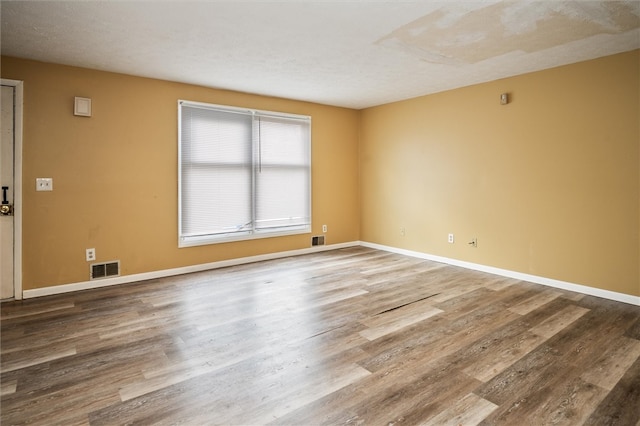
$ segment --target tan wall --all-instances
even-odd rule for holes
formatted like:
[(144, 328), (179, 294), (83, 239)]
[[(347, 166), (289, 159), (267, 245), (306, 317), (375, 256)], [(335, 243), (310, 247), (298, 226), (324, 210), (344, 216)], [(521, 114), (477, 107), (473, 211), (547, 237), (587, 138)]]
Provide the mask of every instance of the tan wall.
[[(329, 225), (328, 244), (362, 240), (562, 280), (633, 295), (640, 295), (640, 165), (639, 50), (596, 60), (367, 109), (362, 112), (313, 104), (4, 57), (1, 77), (24, 81), (24, 165), (23, 288), (30, 289), (88, 280), (84, 249), (95, 246), (99, 261), (121, 259), (124, 275), (308, 247), (309, 235), (177, 249), (177, 99), (184, 99), (311, 115), (313, 119), (313, 235), (321, 233), (321, 224)], [(93, 98), (93, 118), (79, 118), (72, 115), (74, 95)], [(35, 193), (35, 177), (54, 177), (53, 193)], [(497, 100), (502, 92), (510, 92), (512, 103), (502, 107)], [(477, 236), (479, 247), (472, 250), (466, 242)], [(445, 242), (449, 231), (456, 235), (455, 245)]]
[[(311, 235), (303, 235), (178, 249), (177, 228), (177, 100), (182, 99), (308, 115), (312, 115), (313, 235), (321, 234), (321, 224), (328, 224), (327, 243), (332, 244), (359, 240), (358, 137), (359, 111), (239, 93), (84, 69), (2, 57), (2, 77), (24, 81), (23, 240), (23, 286), (24, 290), (89, 280), (89, 267), (85, 259), (85, 248), (96, 248), (98, 261), (121, 260), (122, 275), (161, 270), (228, 259), (309, 247)], [(94, 117), (83, 118), (72, 115), (74, 96), (91, 97)], [(35, 192), (35, 177), (53, 177), (54, 192)]]
[[(361, 125), (361, 240), (634, 295), (640, 295), (640, 166), (639, 51), (626, 53), (363, 110)], [(499, 94), (508, 91), (513, 101), (503, 107), (499, 102)], [(455, 233), (455, 244), (447, 244), (447, 233)], [(478, 247), (474, 249), (467, 244), (474, 237), (478, 237)]]

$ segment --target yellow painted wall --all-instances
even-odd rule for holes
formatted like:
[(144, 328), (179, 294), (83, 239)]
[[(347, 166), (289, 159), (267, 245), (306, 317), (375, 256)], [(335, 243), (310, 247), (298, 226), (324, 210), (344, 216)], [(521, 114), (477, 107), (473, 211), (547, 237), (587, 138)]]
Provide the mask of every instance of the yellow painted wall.
[[(361, 120), (361, 240), (594, 287), (632, 295), (640, 295), (640, 108), (640, 50), (363, 110)], [(505, 91), (511, 95), (511, 104), (500, 106), (499, 95)], [(455, 233), (455, 244), (447, 243), (447, 233)], [(467, 243), (476, 236), (479, 246), (473, 249)]]
[[(177, 99), (183, 99), (311, 115), (313, 120), (313, 235), (321, 234), (321, 224), (328, 224), (327, 244), (361, 240), (640, 296), (640, 118), (640, 51), (636, 51), (359, 111), (5, 57), (1, 61), (2, 77), (24, 81), (24, 161), (23, 286), (25, 290), (89, 280), (89, 269), (83, 250), (95, 246), (99, 261), (119, 259), (125, 275), (309, 247), (310, 235), (295, 236), (177, 249)], [(72, 115), (74, 95), (93, 98), (93, 118), (80, 118)], [(35, 177), (54, 177), (54, 192), (35, 193)], [(512, 103), (501, 107), (498, 94), (509, 91)], [(469, 248), (467, 241), (478, 237), (478, 249)], [(445, 242), (450, 231), (456, 235), (455, 245)]]
[[(85, 260), (85, 248), (96, 248), (97, 261), (120, 260), (122, 276), (235, 258), (310, 247), (311, 235), (302, 235), (178, 249), (177, 229), (177, 100), (181, 99), (308, 115), (312, 116), (312, 205), (313, 235), (321, 234), (322, 224), (328, 224), (327, 245), (359, 240), (358, 135), (359, 111), (259, 96), (85, 69), (3, 57), (1, 65), (2, 78), (24, 80), (23, 201), (23, 286), (25, 290), (89, 280), (89, 265)], [(84, 118), (73, 116), (74, 96), (92, 98), (93, 118)], [(35, 177), (53, 177), (54, 192), (35, 192)]]

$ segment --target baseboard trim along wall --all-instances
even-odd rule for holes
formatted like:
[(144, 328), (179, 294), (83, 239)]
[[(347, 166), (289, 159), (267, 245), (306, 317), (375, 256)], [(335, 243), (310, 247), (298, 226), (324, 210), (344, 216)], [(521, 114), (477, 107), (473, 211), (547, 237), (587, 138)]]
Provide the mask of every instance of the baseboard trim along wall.
[(610, 291), (573, 283), (503, 269), (404, 249), (372, 243), (359, 241), (314, 247), (226, 260), (184, 267), (82, 282), (28, 290), (23, 291), (23, 299), (66, 293), (147, 280), (167, 277), (262, 261), (282, 258), (350, 247), (361, 246), (447, 264), (464, 268), (534, 283), (603, 298), (634, 305), (640, 306), (640, 297)]
[(497, 275), (552, 287), (571, 291), (630, 304), (640, 306), (640, 297), (587, 286), (533, 275), (518, 272), (454, 259), (408, 250), (367, 242), (361, 242), (360, 245), (366, 247), (395, 253), (456, 266), (472, 270), (489, 273)]
[(23, 299), (59, 294), (129, 283), (173, 276), (227, 267), (262, 261), (283, 258), (349, 247), (360, 246), (360, 241), (351, 242), (306, 248), (288, 251), (272, 253), (214, 262), (170, 269), (115, 277), (89, 281), (66, 284), (23, 291)]

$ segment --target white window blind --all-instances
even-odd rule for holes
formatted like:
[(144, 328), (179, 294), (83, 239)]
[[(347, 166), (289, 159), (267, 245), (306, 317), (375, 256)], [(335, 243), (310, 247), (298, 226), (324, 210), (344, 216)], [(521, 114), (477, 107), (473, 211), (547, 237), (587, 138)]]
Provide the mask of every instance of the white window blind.
[(179, 246), (185, 246), (298, 233), (310, 232), (311, 200), (311, 162), (310, 117), (235, 108), (184, 101), (179, 101)]

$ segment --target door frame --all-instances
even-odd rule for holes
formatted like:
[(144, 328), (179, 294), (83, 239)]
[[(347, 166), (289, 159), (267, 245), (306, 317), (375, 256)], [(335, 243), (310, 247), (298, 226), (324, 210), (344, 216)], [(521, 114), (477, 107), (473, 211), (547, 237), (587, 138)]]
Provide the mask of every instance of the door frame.
[(19, 80), (14, 80), (1, 78), (1, 85), (14, 87), (14, 201), (14, 300), (20, 300), (23, 298), (22, 285), (22, 199), (23, 188), (22, 183), (23, 141), (23, 90), (24, 82)]

